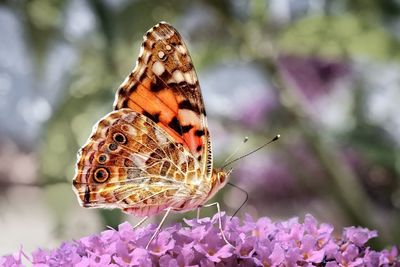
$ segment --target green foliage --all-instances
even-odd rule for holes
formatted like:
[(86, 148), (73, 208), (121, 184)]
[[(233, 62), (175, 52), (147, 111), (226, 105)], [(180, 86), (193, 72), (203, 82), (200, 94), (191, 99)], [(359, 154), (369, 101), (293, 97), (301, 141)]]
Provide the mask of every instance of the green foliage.
[(398, 46), (398, 41), (384, 30), (380, 25), (374, 24), (370, 25), (365, 23), (364, 19), (353, 14), (342, 14), (330, 16), (318, 16), (306, 17), (297, 21), (292, 25), (285, 29), (280, 36), (278, 43), (282, 50), (295, 54), (316, 55), (336, 58), (359, 57), (377, 60), (398, 60), (400, 55), (400, 50), (393, 51), (392, 46)]

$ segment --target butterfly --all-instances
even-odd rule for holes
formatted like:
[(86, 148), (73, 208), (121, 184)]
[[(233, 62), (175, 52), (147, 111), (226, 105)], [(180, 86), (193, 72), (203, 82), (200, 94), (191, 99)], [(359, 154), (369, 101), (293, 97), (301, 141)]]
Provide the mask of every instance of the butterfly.
[[(187, 48), (180, 34), (172, 26), (165, 22), (160, 22), (149, 30), (144, 36), (136, 66), (117, 90), (114, 103), (114, 110), (99, 120), (94, 127), (88, 140), (78, 153), (75, 176), (73, 180), (73, 187), (81, 206), (89, 208), (119, 208), (127, 213), (142, 217), (142, 222), (150, 216), (165, 212), (164, 217), (148, 245), (152, 241), (170, 211), (182, 212), (202, 207), (215, 205), (220, 213), (219, 203), (206, 204), (227, 182), (229, 174), (222, 169), (213, 168), (212, 147), (205, 109), (197, 76)], [(222, 230), (220, 219), (219, 224), (223, 238), (229, 244)]]

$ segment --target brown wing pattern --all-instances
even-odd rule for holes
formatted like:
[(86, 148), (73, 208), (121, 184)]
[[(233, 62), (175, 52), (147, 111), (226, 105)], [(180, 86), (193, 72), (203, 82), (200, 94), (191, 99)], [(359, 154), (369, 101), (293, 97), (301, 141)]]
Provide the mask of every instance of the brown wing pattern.
[(74, 189), (82, 206), (89, 207), (122, 208), (127, 212), (142, 216), (156, 214), (168, 207), (179, 209), (183, 202), (199, 200), (203, 197), (204, 192), (200, 192), (193, 186), (200, 177), (201, 169), (195, 158), (179, 143), (170, 138), (166, 132), (159, 127), (150, 119), (129, 109), (122, 109), (110, 113), (100, 120), (94, 128), (91, 136), (88, 141), (79, 152), (75, 177), (73, 181)]
[(207, 127), (206, 116), (198, 79), (186, 46), (178, 32), (171, 26), (165, 22), (161, 22), (148, 31), (144, 37), (136, 67), (119, 88), (114, 104), (115, 109), (129, 108), (146, 116), (163, 128), (176, 142), (181, 144), (191, 152), (201, 166), (202, 174), (209, 178), (211, 174), (212, 164), (211, 144)]

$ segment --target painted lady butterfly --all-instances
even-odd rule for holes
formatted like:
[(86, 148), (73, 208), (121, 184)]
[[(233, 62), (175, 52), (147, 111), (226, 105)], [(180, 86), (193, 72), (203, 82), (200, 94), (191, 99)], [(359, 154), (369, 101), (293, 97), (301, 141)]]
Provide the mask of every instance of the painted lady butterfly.
[[(79, 201), (83, 207), (96, 208), (121, 208), (124, 212), (145, 218), (166, 211), (163, 221), (170, 211), (186, 211), (201, 207), (221, 188), (227, 183), (228, 174), (223, 170), (213, 169), (211, 144), (203, 101), (196, 73), (186, 47), (179, 33), (171, 26), (164, 22), (160, 22), (145, 34), (136, 66), (117, 91), (114, 106), (115, 111), (108, 114), (95, 125), (89, 139), (79, 152), (73, 186)], [(218, 202), (206, 206), (216, 205), (219, 213)], [(222, 231), (223, 239), (228, 243)], [(221, 230), (221, 219), (219, 225)]]

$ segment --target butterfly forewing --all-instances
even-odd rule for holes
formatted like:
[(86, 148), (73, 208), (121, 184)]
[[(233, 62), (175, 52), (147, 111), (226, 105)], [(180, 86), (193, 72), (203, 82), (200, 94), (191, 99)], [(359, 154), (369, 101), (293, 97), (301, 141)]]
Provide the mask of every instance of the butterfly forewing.
[(115, 109), (130, 108), (150, 118), (165, 130), (178, 142), (183, 144), (195, 157), (201, 166), (202, 174), (209, 177), (211, 173), (212, 163), (211, 145), (207, 125), (205, 111), (198, 79), (186, 46), (180, 35), (173, 27), (166, 23), (159, 23), (146, 33), (136, 67), (119, 88), (114, 105)]

